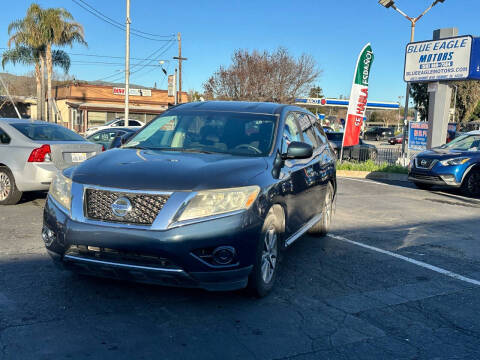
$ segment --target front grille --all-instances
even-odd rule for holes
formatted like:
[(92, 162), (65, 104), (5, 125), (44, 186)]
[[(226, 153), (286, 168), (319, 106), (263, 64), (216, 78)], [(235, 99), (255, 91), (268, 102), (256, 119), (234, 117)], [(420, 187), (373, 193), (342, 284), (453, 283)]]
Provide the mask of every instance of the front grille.
[[(169, 195), (137, 193), (128, 193), (94, 189), (86, 189), (85, 196), (85, 210), (87, 218), (102, 221), (144, 225), (151, 225), (168, 199)], [(127, 198), (131, 204), (131, 210), (123, 216), (116, 216), (112, 210), (112, 204), (121, 197)]]
[(416, 167), (421, 168), (429, 169), (433, 167), (437, 160), (436, 159), (422, 158), (416, 158)]
[(432, 181), (437, 182), (442, 180), (437, 176), (432, 176), (415, 173), (411, 173), (410, 175), (411, 177), (419, 180)]
[(167, 269), (181, 269), (171, 261), (169, 259), (149, 254), (145, 254), (129, 251), (122, 251), (114, 249), (82, 245), (71, 245), (65, 254), (67, 255), (71, 255), (87, 259), (106, 261), (114, 263), (140, 266), (144, 266)]

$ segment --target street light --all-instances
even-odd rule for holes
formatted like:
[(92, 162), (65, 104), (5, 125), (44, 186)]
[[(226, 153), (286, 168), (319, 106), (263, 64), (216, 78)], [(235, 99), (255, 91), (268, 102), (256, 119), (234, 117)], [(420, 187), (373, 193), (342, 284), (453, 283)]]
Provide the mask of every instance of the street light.
[[(424, 11), (418, 16), (414, 18), (409, 16), (401, 10), (395, 5), (395, 0), (379, 0), (379, 4), (387, 8), (391, 7), (411, 22), (411, 33), (410, 42), (414, 42), (415, 26), (418, 21), (430, 10), (439, 3), (442, 3), (446, 0), (436, 0)], [(407, 123), (409, 99), (410, 85), (411, 83), (407, 82), (406, 91), (404, 113), (404, 133), (402, 145), (402, 156), (406, 155), (405, 154), (405, 145), (407, 134), (408, 123)]]

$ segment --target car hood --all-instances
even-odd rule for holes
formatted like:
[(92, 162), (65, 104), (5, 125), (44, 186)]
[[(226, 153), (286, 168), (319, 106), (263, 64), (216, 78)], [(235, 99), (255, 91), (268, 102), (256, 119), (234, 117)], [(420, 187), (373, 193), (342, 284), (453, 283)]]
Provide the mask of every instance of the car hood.
[(449, 149), (435, 148), (430, 150), (424, 151), (418, 154), (417, 157), (421, 157), (424, 158), (441, 160), (458, 157), (467, 156), (471, 155), (471, 152), (467, 151), (453, 150)]
[(119, 188), (135, 190), (178, 191), (198, 190), (233, 187), (248, 185), (248, 181), (260, 173), (266, 170), (268, 164), (264, 158), (256, 157), (242, 157), (225, 154), (211, 154), (131, 149), (114, 149), (99, 155), (66, 172), (67, 176), (71, 177), (74, 182), (105, 187)]

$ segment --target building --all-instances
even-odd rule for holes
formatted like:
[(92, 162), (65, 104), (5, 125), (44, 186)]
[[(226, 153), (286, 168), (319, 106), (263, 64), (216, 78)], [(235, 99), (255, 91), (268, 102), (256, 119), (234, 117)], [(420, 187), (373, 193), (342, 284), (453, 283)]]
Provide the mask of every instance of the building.
[[(75, 83), (56, 87), (52, 90), (54, 99), (54, 110), (56, 122), (76, 131), (82, 133), (92, 126), (98, 126), (115, 119), (124, 117), (125, 88), (121, 87), (83, 83)], [(129, 118), (141, 121), (145, 123), (151, 121), (154, 117), (163, 112), (170, 106), (174, 104), (174, 96), (168, 96), (167, 90), (161, 90), (145, 88), (139, 88), (131, 87), (129, 99)], [(187, 93), (183, 92), (180, 97), (181, 102), (187, 102)], [(32, 105), (31, 114), (36, 115), (36, 105)]]

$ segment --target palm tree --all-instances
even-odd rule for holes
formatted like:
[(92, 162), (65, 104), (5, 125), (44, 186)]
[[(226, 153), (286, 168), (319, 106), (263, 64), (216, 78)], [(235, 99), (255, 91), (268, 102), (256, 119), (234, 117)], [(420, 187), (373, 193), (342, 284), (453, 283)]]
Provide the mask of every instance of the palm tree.
[[(42, 86), (40, 64), (40, 50), (22, 45), (21, 45), (14, 48), (4, 51), (2, 55), (2, 61), (1, 59), (2, 68), (5, 68), (6, 63), (11, 63), (15, 65), (18, 63), (25, 65), (34, 65), (35, 69), (35, 75), (37, 99), (42, 99)], [(53, 65), (61, 68), (66, 72), (68, 72), (70, 65), (70, 58), (67, 53), (61, 50), (52, 50), (52, 61)], [(37, 108), (37, 119), (41, 119), (42, 109), (40, 106), (41, 101), (38, 101)]]
[(8, 47), (11, 47), (13, 42), (16, 46), (11, 53), (7, 52), (7, 56), (3, 58), (2, 65), (9, 61), (14, 63), (21, 62), (35, 64), (35, 73), (37, 84), (37, 116), (40, 120), (44, 120), (44, 99), (45, 99), (43, 82), (45, 73), (45, 32), (42, 26), (41, 20), (43, 11), (38, 4), (32, 3), (28, 9), (25, 18), (13, 21), (8, 27), (8, 34), (12, 36), (8, 39)]
[(50, 8), (42, 11), (42, 21), (43, 27), (46, 31), (47, 38), (45, 42), (46, 46), (47, 87), (47, 92), (48, 106), (47, 111), (49, 122), (51, 118), (53, 102), (52, 97), (52, 77), (54, 61), (52, 47), (53, 45), (62, 46), (68, 45), (72, 47), (74, 43), (87, 44), (84, 38), (84, 28), (78, 23), (73, 21), (73, 16), (66, 10), (62, 8)]

